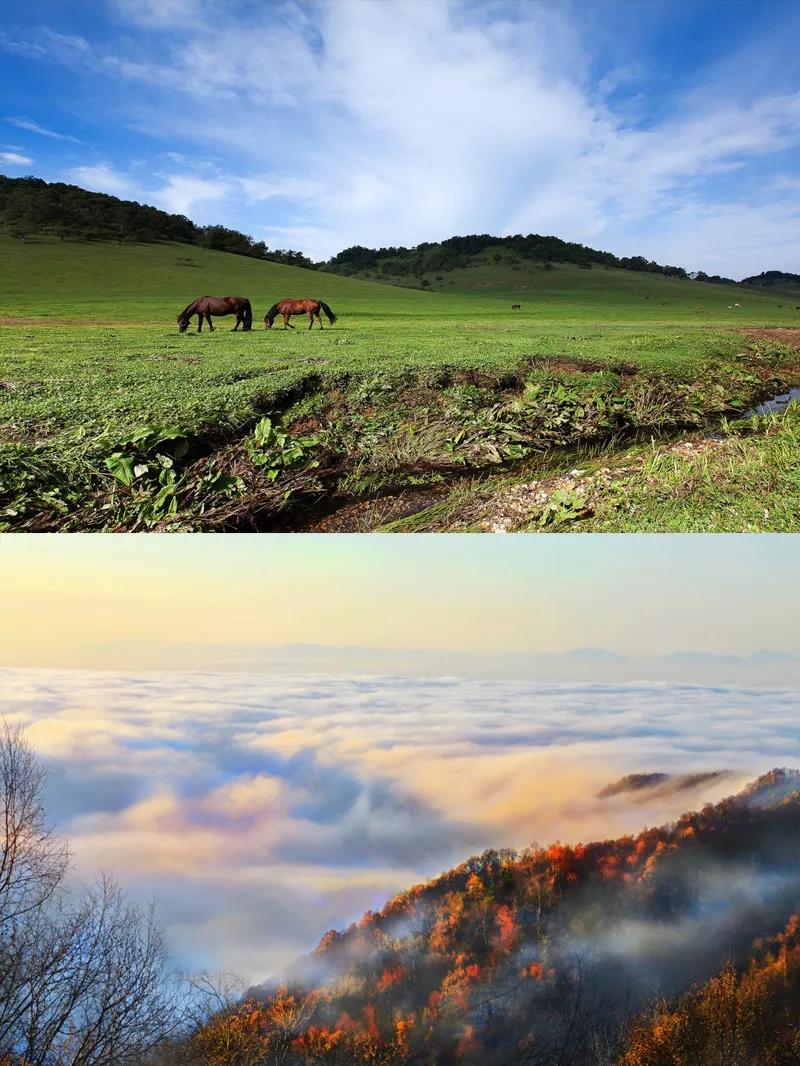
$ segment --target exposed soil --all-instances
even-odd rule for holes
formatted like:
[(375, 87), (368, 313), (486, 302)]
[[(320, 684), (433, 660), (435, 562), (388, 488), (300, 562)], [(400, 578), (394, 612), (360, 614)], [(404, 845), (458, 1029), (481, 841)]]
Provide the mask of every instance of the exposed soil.
[[(591, 515), (594, 509), (593, 500), (621, 477), (633, 473), (645, 463), (644, 458), (637, 458), (623, 465), (605, 466), (587, 476), (585, 470), (575, 468), (565, 475), (538, 480), (518, 485), (493, 497), (485, 506), (475, 528), (484, 532), (507, 533), (520, 529), (552, 499), (557, 492), (569, 492), (578, 499), (585, 500), (585, 515)], [(725, 446), (723, 440), (711, 437), (694, 437), (678, 441), (665, 449), (665, 453), (688, 457)]]
[(800, 348), (800, 328), (782, 327), (769, 328), (751, 327), (744, 327), (735, 331), (752, 340), (770, 340)]
[(296, 532), (323, 533), (368, 532), (390, 522), (413, 515), (430, 507), (438, 500), (448, 495), (450, 487), (442, 486), (434, 486), (429, 488), (409, 490), (393, 495), (388, 495), (347, 505), (320, 519), (313, 520), (307, 524), (294, 527)]

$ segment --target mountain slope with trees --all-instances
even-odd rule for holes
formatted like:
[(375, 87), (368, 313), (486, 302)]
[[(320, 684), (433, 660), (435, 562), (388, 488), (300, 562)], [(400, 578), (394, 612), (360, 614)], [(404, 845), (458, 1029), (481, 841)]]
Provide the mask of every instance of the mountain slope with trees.
[(571, 264), (584, 270), (598, 266), (660, 274), (670, 277), (688, 279), (689, 275), (683, 267), (664, 266), (640, 256), (622, 257), (552, 236), (534, 234), (499, 237), (488, 234), (473, 234), (465, 236), (455, 236), (439, 242), (424, 242), (414, 247), (385, 247), (371, 249), (358, 245), (345, 249), (320, 266), (324, 269), (351, 275), (383, 277), (396, 283), (410, 283), (415, 281), (425, 287), (436, 287), (435, 282), (449, 272), (482, 265), (490, 267), (505, 263), (520, 270), (522, 265), (532, 263), (551, 268), (554, 262)]
[(104, 241), (131, 243), (171, 241), (313, 269), (313, 263), (299, 251), (269, 250), (265, 243), (238, 231), (217, 225), (199, 227), (185, 216), (167, 213), (156, 208), (63, 183), (48, 183), (36, 177), (12, 178), (0, 175), (0, 229), (22, 240), (38, 234), (55, 235), (63, 240)]
[[(673, 824), (619, 839), (574, 846), (559, 844), (523, 852), (489, 851), (423, 885), (413, 887), (345, 931), (327, 933), (312, 956), (297, 964), (287, 984), (271, 991), (253, 990), (247, 1000), (214, 1020), (213, 1032), (262, 1048), (256, 1062), (316, 1063), (499, 1064), (522, 1063), (534, 1066), (703, 1066), (716, 1058), (702, 1057), (721, 1042), (712, 1007), (723, 998), (733, 1009), (751, 1012), (745, 1046), (765, 1048), (781, 1041), (767, 1031), (776, 1017), (786, 1038), (797, 1042), (796, 1004), (800, 951), (797, 946), (800, 842), (800, 774), (776, 769), (736, 796), (681, 817)], [(761, 935), (777, 938), (759, 946), (751, 959), (752, 941)], [(795, 1059), (737, 1058), (735, 1062), (787, 1062)], [(202, 1044), (211, 1034), (198, 1031), (193, 1038)], [(791, 970), (793, 984), (777, 979)]]
[[(372, 249), (359, 245), (348, 247), (325, 262), (315, 263), (300, 251), (274, 249), (242, 232), (219, 225), (198, 226), (187, 217), (70, 184), (46, 181), (33, 176), (16, 178), (0, 175), (0, 231), (24, 240), (44, 233), (64, 240), (114, 241), (122, 244), (171, 241), (215, 250), (392, 284), (437, 290), (447, 288), (485, 290), (497, 285), (497, 276), (509, 275), (503, 288), (514, 289), (514, 273), (524, 276), (534, 270), (548, 271), (566, 265), (579, 270), (617, 270), (733, 286), (740, 284), (730, 278), (658, 263), (643, 256), (621, 256), (551, 236), (533, 234), (498, 237), (487, 233), (456, 236), (437, 242), (423, 242), (414, 247), (390, 246)], [(743, 280), (741, 284), (794, 296), (800, 294), (800, 275), (773, 270)]]

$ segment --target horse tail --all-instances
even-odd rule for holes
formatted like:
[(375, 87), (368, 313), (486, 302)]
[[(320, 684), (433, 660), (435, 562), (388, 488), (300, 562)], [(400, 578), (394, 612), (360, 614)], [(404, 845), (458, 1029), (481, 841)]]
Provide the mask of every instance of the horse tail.
[(325, 313), (331, 325), (337, 320), (337, 316), (333, 312), (329, 306), (322, 300), (318, 300), (320, 306)]
[(244, 304), (244, 312), (243, 316), (244, 324), (244, 329), (247, 331), (251, 330), (252, 326), (252, 307), (249, 299), (245, 299)]

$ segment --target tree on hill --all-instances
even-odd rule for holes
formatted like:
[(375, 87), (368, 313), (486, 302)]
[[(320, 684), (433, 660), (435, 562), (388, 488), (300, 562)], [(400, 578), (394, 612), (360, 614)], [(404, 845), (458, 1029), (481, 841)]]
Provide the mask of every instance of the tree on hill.
[[(347, 274), (379, 270), (385, 274), (420, 276), (426, 272), (438, 272), (468, 267), (489, 249), (504, 249), (521, 259), (547, 264), (553, 262), (571, 263), (581, 267), (600, 265), (622, 269), (657, 273), (680, 278), (689, 278), (687, 273), (682, 267), (664, 266), (640, 256), (623, 258), (573, 242), (564, 241), (556, 237), (534, 234), (497, 237), (487, 233), (453, 237), (439, 242), (424, 242), (412, 248), (394, 246), (370, 249), (358, 244), (347, 248), (320, 265), (326, 269)], [(495, 252), (494, 261), (501, 261), (503, 256)]]
[(0, 174), (0, 228), (19, 238), (40, 234), (52, 234), (64, 240), (112, 240), (120, 243), (173, 241), (256, 258), (314, 269), (314, 263), (301, 253), (293, 250), (269, 250), (265, 243), (238, 231), (222, 226), (199, 227), (185, 216), (162, 211), (154, 207), (87, 190), (66, 183), (49, 183), (36, 177), (10, 178)]
[(662, 1003), (628, 1024), (623, 1051), (617, 1066), (706, 1066), (710, 1063), (753, 1064), (788, 1064), (800, 1061), (800, 917), (793, 914), (782, 933), (756, 943), (750, 960), (740, 969), (729, 962), (713, 977), (697, 985), (673, 1003)]
[(765, 271), (758, 275), (747, 277), (742, 280), (742, 284), (758, 287), (769, 288), (782, 288), (789, 287), (794, 289), (800, 286), (800, 274), (786, 272), (774, 270)]

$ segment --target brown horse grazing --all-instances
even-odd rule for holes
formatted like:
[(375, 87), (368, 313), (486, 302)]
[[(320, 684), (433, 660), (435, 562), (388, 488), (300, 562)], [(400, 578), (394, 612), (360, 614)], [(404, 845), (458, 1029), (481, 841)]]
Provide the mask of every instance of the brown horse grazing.
[(241, 326), (243, 331), (249, 331), (252, 326), (252, 310), (250, 301), (246, 298), (238, 296), (215, 297), (207, 296), (201, 296), (188, 305), (177, 317), (179, 332), (184, 332), (189, 326), (191, 317), (196, 313), (198, 317), (198, 334), (202, 331), (203, 318), (205, 318), (210, 331), (214, 330), (211, 320), (212, 316), (226, 316), (230, 314), (236, 314), (235, 332)]
[(287, 299), (274, 304), (265, 315), (265, 329), (271, 329), (275, 319), (279, 314), (284, 320), (284, 328), (294, 328), (289, 321), (292, 316), (302, 314), (307, 314), (309, 321), (308, 329), (311, 330), (316, 319), (321, 330), (323, 328), (320, 316), (320, 311), (324, 311), (331, 325), (337, 320), (337, 316), (333, 313), (331, 309), (324, 301), (311, 299), (295, 300)]

